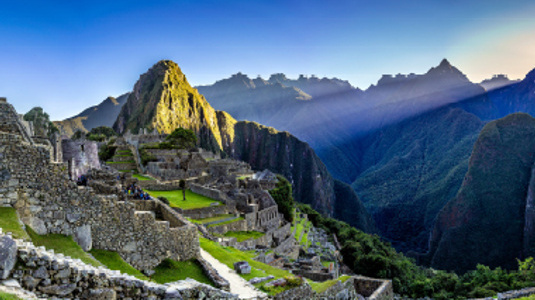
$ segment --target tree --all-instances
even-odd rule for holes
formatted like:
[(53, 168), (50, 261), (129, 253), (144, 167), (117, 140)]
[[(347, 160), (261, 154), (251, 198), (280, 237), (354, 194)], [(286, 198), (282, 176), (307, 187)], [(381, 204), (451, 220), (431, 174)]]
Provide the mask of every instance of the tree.
[(50, 121), (49, 116), (41, 107), (34, 107), (22, 117), (26, 121), (30, 121), (33, 123), (34, 131), (35, 136), (52, 137), (53, 133), (59, 132), (58, 128)]
[(117, 135), (115, 131), (111, 128), (106, 126), (98, 126), (100, 127), (93, 128), (90, 132), (86, 134), (86, 138), (89, 140), (98, 141), (103, 141), (113, 136)]
[(186, 201), (186, 197), (185, 193), (186, 189), (186, 181), (184, 179), (180, 179), (179, 183), (179, 187), (182, 191), (183, 197), (183, 201)]
[(192, 130), (186, 129), (180, 127), (176, 129), (170, 134), (170, 135), (166, 137), (166, 141), (169, 142), (175, 146), (179, 148), (185, 149), (189, 149), (195, 147), (197, 140), (197, 138), (195, 134)]

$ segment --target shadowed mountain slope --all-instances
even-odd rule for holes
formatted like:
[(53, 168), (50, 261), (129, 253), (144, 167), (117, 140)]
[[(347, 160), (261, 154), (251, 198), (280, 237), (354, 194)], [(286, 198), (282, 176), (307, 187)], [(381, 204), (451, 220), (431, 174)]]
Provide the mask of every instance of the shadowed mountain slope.
[(535, 138), (535, 119), (526, 114), (517, 113), (487, 124), (480, 133), (469, 162), (469, 168), (458, 194), (441, 211), (431, 237), (431, 249), (427, 257), (422, 258), (422, 262), (427, 263), (436, 268), (456, 270), (462, 272), (473, 268), (479, 263), (493, 267), (500, 266), (514, 269), (517, 264), (516, 259), (535, 254), (533, 239), (535, 233), (532, 219), (534, 215), (533, 208), (534, 171)]

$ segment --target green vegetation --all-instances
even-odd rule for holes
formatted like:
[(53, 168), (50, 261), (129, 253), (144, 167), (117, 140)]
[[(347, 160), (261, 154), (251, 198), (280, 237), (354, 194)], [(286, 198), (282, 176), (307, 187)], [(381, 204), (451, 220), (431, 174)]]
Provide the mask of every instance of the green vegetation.
[(204, 224), (217, 221), (223, 220), (229, 218), (234, 217), (234, 215), (228, 214), (219, 214), (219, 215), (212, 217), (205, 218), (199, 219), (190, 219), (191, 222), (198, 224)]
[(275, 188), (269, 191), (269, 192), (277, 204), (279, 212), (283, 214), (285, 219), (291, 222), (293, 221), (293, 215), (295, 203), (292, 194), (292, 187), (290, 183), (286, 178), (281, 175), (277, 175), (278, 182)]
[(26, 232), (22, 227), (20, 223), (15, 209), (11, 207), (0, 207), (0, 227), (4, 233), (8, 232), (12, 233), (14, 238), (20, 239), (29, 240), (30, 238)]
[(55, 133), (59, 133), (59, 129), (51, 122), (47, 113), (43, 111), (43, 108), (39, 107), (34, 107), (22, 117), (24, 120), (33, 122), (35, 136), (39, 136), (50, 137)]
[(176, 207), (187, 210), (187, 209), (191, 209), (207, 207), (211, 206), (211, 204), (215, 202), (221, 205), (221, 202), (198, 194), (194, 193), (189, 190), (186, 190), (186, 201), (182, 201), (182, 190), (160, 191), (156, 191), (146, 190), (150, 195), (154, 197), (164, 197), (168, 199), (171, 207)]
[(515, 300), (535, 300), (535, 295), (533, 295), (526, 297), (518, 298)]
[(178, 148), (183, 149), (189, 149), (195, 147), (195, 145), (197, 141), (197, 137), (193, 131), (188, 129), (186, 129), (179, 127), (174, 130), (171, 134), (166, 137), (166, 141), (170, 143)]
[(134, 174), (131, 176), (141, 181), (146, 181), (153, 180), (155, 179), (147, 175), (135, 174)]
[(316, 282), (309, 280), (308, 279), (308, 283), (311, 285), (312, 289), (318, 293), (322, 293), (326, 291), (329, 288), (333, 286), (339, 281), (343, 283), (348, 280), (351, 276), (350, 276), (345, 275), (341, 276), (337, 279), (328, 280), (323, 282)]
[(43, 246), (47, 249), (53, 249), (57, 253), (61, 253), (74, 259), (79, 259), (88, 264), (92, 265), (96, 267), (103, 265), (94, 259), (80, 248), (80, 247), (72, 238), (72, 237), (59, 234), (55, 234), (39, 235), (33, 231), (30, 227), (27, 226), (27, 231), (34, 245), (39, 246)]
[(156, 282), (162, 284), (179, 280), (183, 280), (187, 278), (191, 278), (203, 283), (214, 286), (209, 278), (205, 275), (203, 269), (199, 264), (196, 259), (192, 259), (185, 261), (177, 261), (169, 259), (165, 259), (154, 269), (155, 273), (150, 277)]
[(0, 291), (0, 300), (20, 300), (22, 299), (16, 296), (16, 295)]
[(109, 161), (105, 163), (107, 164), (128, 164), (135, 163), (135, 161), (133, 160), (130, 160), (126, 161)]
[(229, 231), (224, 234), (224, 236), (229, 237), (236, 237), (238, 242), (242, 242), (249, 239), (256, 239), (261, 237), (265, 235), (266, 234), (261, 232), (255, 231)]
[[(253, 253), (243, 252), (232, 247), (223, 247), (217, 243), (201, 237), (200, 239), (201, 248), (208, 252), (215, 258), (232, 269), (235, 262), (243, 261), (247, 261), (251, 267), (251, 274), (238, 274), (247, 281), (255, 277), (264, 277), (272, 274), (276, 278), (293, 278), (292, 274), (289, 272), (254, 260), (255, 254)], [(272, 295), (283, 291), (292, 287), (288, 286), (276, 290), (272, 289), (268, 290), (263, 287), (264, 283), (255, 285), (258, 287)]]
[[(295, 229), (295, 238), (300, 244), (306, 248), (308, 248), (309, 247), (308, 242), (308, 232), (313, 224), (311, 222), (305, 219), (298, 216), (297, 215), (294, 219), (294, 225), (293, 225), (291, 230), (294, 231)], [(300, 239), (301, 236), (301, 241)]]
[(239, 217), (235, 219), (234, 219), (219, 223), (213, 224), (208, 225), (207, 227), (212, 227), (228, 224), (239, 221), (244, 220), (246, 219), (243, 217)]
[(105, 126), (100, 126), (90, 130), (90, 132), (86, 134), (86, 138), (89, 140), (97, 141), (101, 142), (111, 137), (113, 137), (117, 135), (117, 134), (112, 128)]
[(476, 270), (470, 271), (461, 276), (454, 273), (424, 268), (416, 265), (414, 261), (397, 252), (388, 244), (382, 241), (378, 236), (366, 234), (341, 221), (324, 217), (312, 209), (308, 205), (298, 204), (299, 209), (308, 215), (314, 226), (323, 228), (329, 233), (336, 233), (342, 246), (341, 253), (344, 259), (344, 263), (360, 274), (371, 277), (392, 279), (395, 292), (412, 298), (429, 297), (436, 299), (461, 299), (494, 296), (496, 293), (535, 285), (535, 262), (533, 258), (529, 258), (523, 261), (518, 261), (518, 271), (507, 271), (500, 268), (492, 269), (486, 266), (478, 265)]
[(136, 277), (142, 280), (148, 280), (148, 278), (139, 271), (123, 260), (118, 253), (112, 251), (97, 249), (93, 249), (89, 251), (98, 261), (107, 267), (112, 270), (117, 270), (123, 273), (131, 275)]
[(157, 158), (149, 153), (149, 152), (146, 150), (150, 148), (145, 147), (147, 146), (143, 146), (139, 148), (139, 152), (141, 163), (145, 166), (149, 163), (147, 162), (157, 161)]
[(113, 144), (108, 143), (100, 147), (98, 155), (99, 155), (99, 159), (102, 161), (107, 161), (111, 159), (115, 154), (117, 147), (112, 145)]

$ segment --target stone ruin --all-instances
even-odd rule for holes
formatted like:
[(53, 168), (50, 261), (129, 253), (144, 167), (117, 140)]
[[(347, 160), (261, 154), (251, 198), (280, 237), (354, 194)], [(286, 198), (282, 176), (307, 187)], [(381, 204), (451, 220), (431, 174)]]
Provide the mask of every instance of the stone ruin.
[(141, 270), (153, 268), (166, 258), (185, 260), (199, 256), (199, 243), (196, 227), (175, 212), (169, 213), (169, 220), (156, 220), (151, 212), (137, 210), (135, 203), (122, 201), (118, 194), (100, 194), (90, 187), (78, 187), (69, 177), (67, 163), (53, 161), (51, 147), (35, 142), (20, 121), (13, 107), (9, 103), (0, 101), (0, 205), (14, 207), (25, 225), (29, 226), (39, 234), (56, 233), (72, 236), (77, 243), (86, 251), (93, 247), (117, 252), (126, 261), (136, 268)]

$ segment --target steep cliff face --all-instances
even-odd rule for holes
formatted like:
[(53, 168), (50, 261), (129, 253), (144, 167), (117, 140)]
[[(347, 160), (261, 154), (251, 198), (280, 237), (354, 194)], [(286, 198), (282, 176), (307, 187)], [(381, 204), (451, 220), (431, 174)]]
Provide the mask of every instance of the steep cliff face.
[(309, 204), (323, 212), (332, 212), (334, 207), (334, 200), (333, 180), (326, 168), (310, 147), (287, 132), (280, 132), (272, 128), (263, 126), (253, 122), (242, 121), (236, 123), (234, 127), (234, 142), (224, 149), (230, 156), (250, 163), (253, 168), (259, 170), (270, 169), (283, 175), (291, 182), (294, 188), (295, 197), (298, 201)]
[[(122, 133), (128, 130), (135, 132), (141, 128), (156, 129), (160, 132), (169, 133), (180, 126), (195, 131), (199, 139), (199, 146), (215, 151), (219, 151), (228, 156), (248, 162), (256, 170), (269, 169), (286, 177), (292, 182), (295, 200), (310, 204), (315, 208), (327, 214), (331, 215), (335, 206), (335, 195), (333, 179), (324, 165), (309, 145), (299, 140), (287, 132), (283, 132), (251, 122), (239, 122), (226, 112), (214, 110), (202, 95), (195, 89), (190, 86), (180, 68), (173, 61), (160, 61), (140, 78), (122, 109), (114, 125), (115, 130)], [(361, 217), (369, 218), (364, 210)], [(369, 232), (369, 228), (359, 228)], [(261, 82), (252, 83), (260, 86)], [(367, 220), (361, 224), (368, 224)]]
[(113, 128), (121, 134), (129, 130), (136, 133), (142, 128), (155, 129), (159, 132), (169, 134), (176, 128), (181, 127), (193, 130), (197, 134), (201, 147), (214, 151), (218, 151), (222, 148), (220, 132), (215, 111), (198, 91), (190, 86), (185, 76), (175, 62), (163, 60), (157, 63), (145, 74), (141, 75), (126, 103), (121, 110)]
[(431, 250), (427, 258), (432, 267), (462, 272), (474, 268), (478, 262), (493, 267), (500, 266), (508, 268), (516, 268), (516, 259), (535, 254), (532, 237), (532, 224), (524, 222), (531, 213), (532, 195), (528, 192), (532, 177), (535, 149), (535, 119), (526, 114), (517, 113), (487, 124), (482, 130), (476, 143), (470, 160), (468, 172), (456, 197), (441, 210), (431, 237)]

